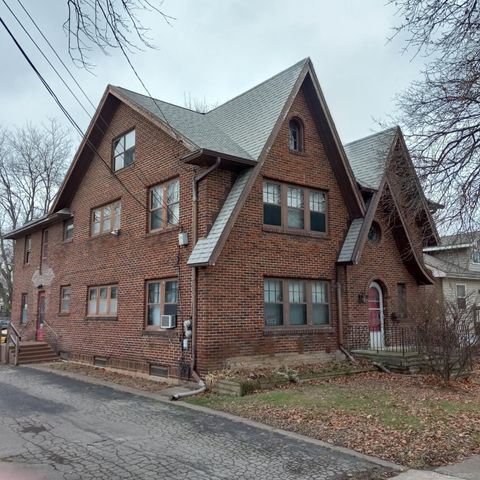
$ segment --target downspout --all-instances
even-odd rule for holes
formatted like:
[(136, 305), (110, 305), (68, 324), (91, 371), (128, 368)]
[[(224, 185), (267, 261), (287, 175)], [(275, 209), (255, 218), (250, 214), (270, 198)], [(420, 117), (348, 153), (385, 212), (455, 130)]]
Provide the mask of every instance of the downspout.
[[(202, 393), (206, 390), (206, 385), (196, 372), (197, 348), (197, 281), (198, 275), (197, 266), (193, 266), (191, 278), (191, 306), (192, 328), (192, 340), (191, 369), (193, 378), (197, 381), (199, 388), (191, 391), (179, 393), (172, 396), (171, 400), (177, 400)], [(220, 166), (221, 158), (217, 156), (215, 163), (203, 172), (193, 178), (192, 189), (192, 244), (194, 248), (196, 246), (198, 234), (198, 186), (200, 181)]]
[[(347, 358), (350, 362), (356, 364), (357, 362), (351, 354), (344, 345), (344, 331), (343, 314), (342, 291), (342, 285), (339, 280), (339, 266), (337, 266), (336, 273), (336, 285), (338, 316), (338, 337), (339, 349)], [(346, 282), (347, 272), (347, 267), (348, 266), (344, 265), (344, 279)]]

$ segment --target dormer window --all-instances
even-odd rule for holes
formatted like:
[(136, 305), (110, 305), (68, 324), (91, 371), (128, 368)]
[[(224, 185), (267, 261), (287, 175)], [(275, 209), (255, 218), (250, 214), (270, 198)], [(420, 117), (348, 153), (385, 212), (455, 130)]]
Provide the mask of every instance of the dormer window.
[(472, 263), (476, 264), (480, 264), (480, 249), (478, 248), (474, 248), (471, 253), (471, 257)]
[(294, 118), (289, 121), (289, 146), (290, 150), (295, 152), (299, 152), (303, 151), (303, 127), (299, 119)]
[(118, 138), (114, 140), (113, 145), (113, 167), (114, 171), (120, 170), (129, 165), (133, 164), (135, 155), (135, 130), (131, 130), (131, 131), (124, 134)]

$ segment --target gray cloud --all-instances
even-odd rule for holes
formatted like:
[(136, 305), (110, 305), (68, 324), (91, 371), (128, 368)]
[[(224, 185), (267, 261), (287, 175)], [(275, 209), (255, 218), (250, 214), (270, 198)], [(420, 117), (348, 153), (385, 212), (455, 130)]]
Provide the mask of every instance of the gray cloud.
[[(401, 55), (402, 39), (387, 43), (395, 21), (393, 8), (384, 5), (384, 0), (361, 1), (357, 0), (306, 0), (294, 2), (285, 0), (242, 1), (230, 0), (165, 0), (163, 10), (177, 19), (170, 28), (159, 16), (144, 14), (144, 22), (153, 29), (150, 34), (158, 49), (139, 52), (131, 58), (153, 95), (170, 102), (183, 105), (185, 93), (212, 102), (227, 100), (307, 56), (311, 56), (331, 111), (343, 141), (350, 141), (378, 129), (373, 118), (383, 119), (394, 112), (393, 96), (418, 76), (422, 63), (421, 57), (411, 61), (409, 56)], [(0, 78), (0, 123), (5, 125), (22, 123), (28, 120), (39, 122), (48, 117), (62, 115), (4, 32), (0, 29), (0, 57), (2, 61), (2, 74)], [(112, 52), (109, 57), (95, 50), (90, 57), (96, 65), (95, 76), (72, 65), (78, 80), (96, 105), (108, 83), (145, 93), (119, 52)], [(23, 0), (63, 57), (68, 63), (67, 40), (62, 25), (66, 18), (66, 0)], [(89, 118), (73, 100), (13, 21), (4, 6), (0, 4), (0, 15), (6, 20), (67, 107), (83, 128), (87, 126)], [(19, 11), (15, 1), (9, 3)]]

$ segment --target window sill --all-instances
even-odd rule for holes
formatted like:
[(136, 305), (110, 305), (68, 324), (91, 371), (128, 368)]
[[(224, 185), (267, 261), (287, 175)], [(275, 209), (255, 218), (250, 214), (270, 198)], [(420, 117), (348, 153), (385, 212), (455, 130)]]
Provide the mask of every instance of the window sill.
[(62, 317), (66, 317), (70, 316), (70, 312), (59, 312), (57, 315), (57, 316)]
[[(62, 241), (63, 244), (69, 244), (73, 242), (73, 238), (69, 239), (67, 239)], [(94, 238), (96, 238), (95, 236)]]
[(267, 225), (263, 225), (262, 229), (264, 232), (282, 234), (296, 236), (308, 237), (312, 238), (325, 239), (329, 241), (330, 237), (328, 233), (316, 232), (302, 230), (298, 230), (288, 229), (283, 227), (279, 227)]
[(84, 319), (87, 321), (118, 321), (118, 317), (116, 316), (108, 317), (110, 316), (86, 316)]
[(91, 236), (86, 240), (89, 242), (94, 241), (103, 238), (107, 238), (109, 237), (114, 238), (118, 238), (121, 236), (122, 232), (119, 228), (119, 232), (121, 232), (117, 235), (112, 234), (111, 230), (110, 232), (102, 233), (97, 235)]
[(111, 168), (112, 173), (117, 174), (126, 171), (133, 168), (135, 164), (135, 162), (132, 162), (132, 163), (116, 170), (113, 168), (113, 164)]
[(316, 326), (282, 327), (264, 327), (264, 336), (277, 336), (300, 335), (310, 335), (330, 333), (334, 333), (334, 328), (330, 325), (323, 326)]
[(148, 336), (166, 338), (173, 338), (175, 335), (175, 329), (163, 329), (161, 330), (157, 329), (146, 329), (142, 331), (142, 335), (144, 336)]
[(294, 155), (299, 156), (306, 157), (307, 155), (308, 154), (304, 151), (306, 150), (294, 150), (290, 148), (289, 149), (289, 153)]
[(175, 226), (171, 226), (161, 229), (159, 229), (145, 233), (144, 237), (146, 238), (168, 233), (172, 232), (177, 231), (180, 229), (179, 225), (173, 225)]

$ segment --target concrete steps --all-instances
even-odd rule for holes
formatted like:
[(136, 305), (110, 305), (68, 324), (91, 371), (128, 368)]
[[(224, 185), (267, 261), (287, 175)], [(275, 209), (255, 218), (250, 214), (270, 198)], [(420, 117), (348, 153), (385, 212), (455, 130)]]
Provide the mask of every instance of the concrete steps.
[(58, 357), (48, 344), (45, 342), (20, 342), (18, 362), (19, 365), (24, 364), (38, 363), (47, 362), (52, 362), (58, 360)]

